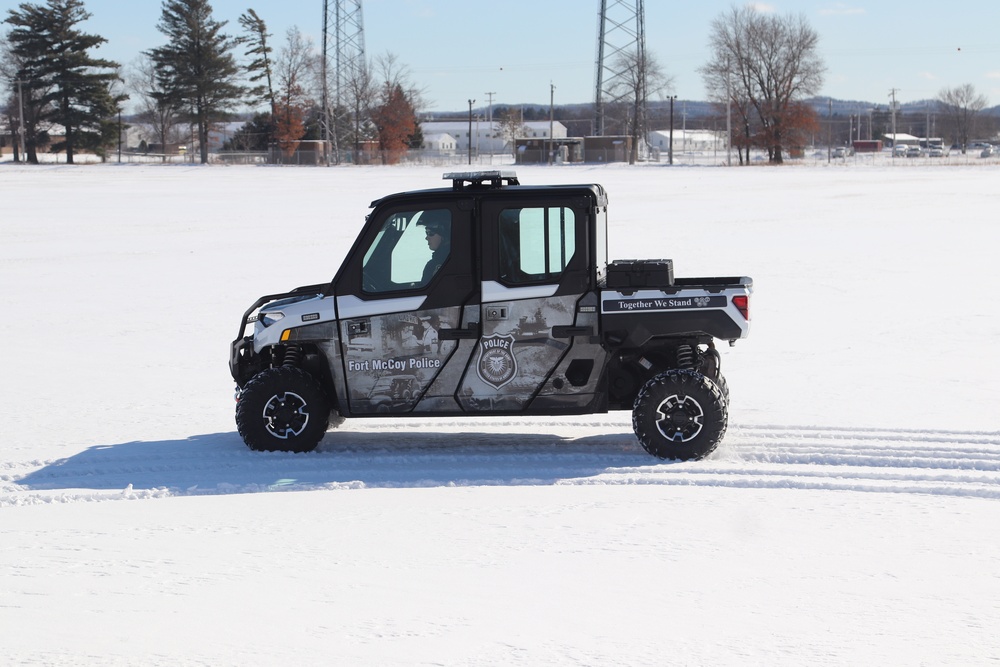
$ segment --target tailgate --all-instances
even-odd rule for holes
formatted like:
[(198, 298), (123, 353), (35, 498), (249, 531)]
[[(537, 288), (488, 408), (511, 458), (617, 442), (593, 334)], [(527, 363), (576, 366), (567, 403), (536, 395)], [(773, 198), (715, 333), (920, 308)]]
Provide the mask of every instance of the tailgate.
[(601, 290), (601, 308), (602, 322), (604, 330), (621, 329), (656, 336), (701, 333), (725, 340), (745, 339), (749, 333), (749, 298), (752, 292), (752, 280), (747, 277), (735, 278), (694, 278), (678, 279), (673, 287), (653, 289)]

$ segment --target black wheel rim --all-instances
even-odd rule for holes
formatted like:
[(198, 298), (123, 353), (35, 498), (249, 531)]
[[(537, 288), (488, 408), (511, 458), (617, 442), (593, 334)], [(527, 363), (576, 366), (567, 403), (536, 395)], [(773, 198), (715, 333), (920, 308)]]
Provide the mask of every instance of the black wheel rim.
[(690, 396), (682, 396), (675, 394), (664, 399), (657, 408), (656, 426), (662, 436), (671, 441), (678, 442), (688, 442), (700, 434), (704, 426), (704, 412), (699, 402)]
[(284, 440), (301, 434), (305, 429), (309, 421), (308, 404), (300, 395), (290, 392), (286, 392), (282, 394), (276, 394), (265, 404), (262, 413), (268, 433), (274, 437)]

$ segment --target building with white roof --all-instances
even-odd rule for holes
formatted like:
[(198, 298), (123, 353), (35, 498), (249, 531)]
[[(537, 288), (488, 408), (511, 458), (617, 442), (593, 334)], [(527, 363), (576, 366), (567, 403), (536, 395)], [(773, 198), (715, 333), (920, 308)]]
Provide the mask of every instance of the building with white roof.
[[(424, 144), (427, 149), (427, 137), (439, 135), (448, 135), (455, 140), (454, 150), (459, 153), (468, 151), (471, 143), (471, 148), (478, 153), (499, 153), (511, 150), (508, 139), (502, 136), (499, 122), (473, 119), (470, 132), (469, 120), (433, 121), (420, 122), (422, 132), (425, 138)], [(523, 131), (515, 138), (549, 138), (550, 121), (531, 121), (522, 123)], [(567, 128), (556, 120), (552, 125), (552, 136), (557, 139), (567, 137)]]

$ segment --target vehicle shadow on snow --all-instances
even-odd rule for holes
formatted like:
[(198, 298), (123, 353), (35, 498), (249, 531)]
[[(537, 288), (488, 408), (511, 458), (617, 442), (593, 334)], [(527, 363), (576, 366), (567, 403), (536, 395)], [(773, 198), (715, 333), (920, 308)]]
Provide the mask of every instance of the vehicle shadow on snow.
[(332, 431), (313, 453), (250, 452), (235, 432), (198, 435), (183, 439), (130, 442), (90, 447), (73, 456), (49, 462), (15, 481), (20, 488), (31, 491), (94, 490), (158, 491), (163, 495), (196, 495), (327, 488), (388, 488), (484, 485), (548, 485), (598, 476), (609, 472), (671, 464), (645, 454), (630, 431), (573, 438), (552, 434), (411, 431), (396, 429), (374, 432)]

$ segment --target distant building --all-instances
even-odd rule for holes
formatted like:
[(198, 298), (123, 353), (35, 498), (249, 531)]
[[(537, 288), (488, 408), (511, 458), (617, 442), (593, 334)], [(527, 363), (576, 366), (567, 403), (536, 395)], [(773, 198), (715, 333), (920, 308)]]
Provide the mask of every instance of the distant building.
[[(499, 122), (495, 121), (491, 122), (473, 119), (471, 133), (468, 120), (434, 121), (425, 121), (420, 123), (422, 134), (426, 137), (445, 134), (450, 135), (455, 141), (454, 150), (459, 153), (466, 152), (471, 148), (478, 153), (502, 153), (511, 149), (509, 143), (502, 135)], [(517, 139), (549, 138), (550, 123), (546, 121), (531, 121), (522, 124), (523, 130)], [(568, 137), (566, 127), (557, 121), (552, 124), (552, 136), (557, 139)]]
[(855, 153), (880, 153), (883, 148), (883, 144), (881, 140), (856, 140), (852, 142)]
[(575, 138), (559, 138), (552, 140), (546, 139), (517, 139), (516, 144), (516, 164), (541, 164), (554, 163), (558, 164), (583, 161), (583, 146), (585, 139), (577, 137)]
[[(715, 132), (708, 130), (675, 130), (673, 132), (673, 149), (675, 153), (688, 151), (701, 152), (716, 150), (726, 150), (726, 137), (725, 132)], [(665, 155), (669, 151), (670, 143), (670, 130), (657, 130), (648, 133), (647, 140), (652, 148)]]
[(584, 138), (584, 161), (600, 163), (617, 162), (624, 162), (628, 161), (633, 139), (629, 136), (622, 135), (620, 136), (593, 136)]
[(422, 150), (438, 152), (443, 155), (456, 153), (457, 145), (457, 139), (450, 134), (446, 133), (424, 134), (424, 140), (422, 146)]
[(904, 133), (888, 133), (884, 135), (885, 145), (889, 147), (894, 147), (898, 145), (915, 146), (919, 146), (921, 141), (919, 137)]

